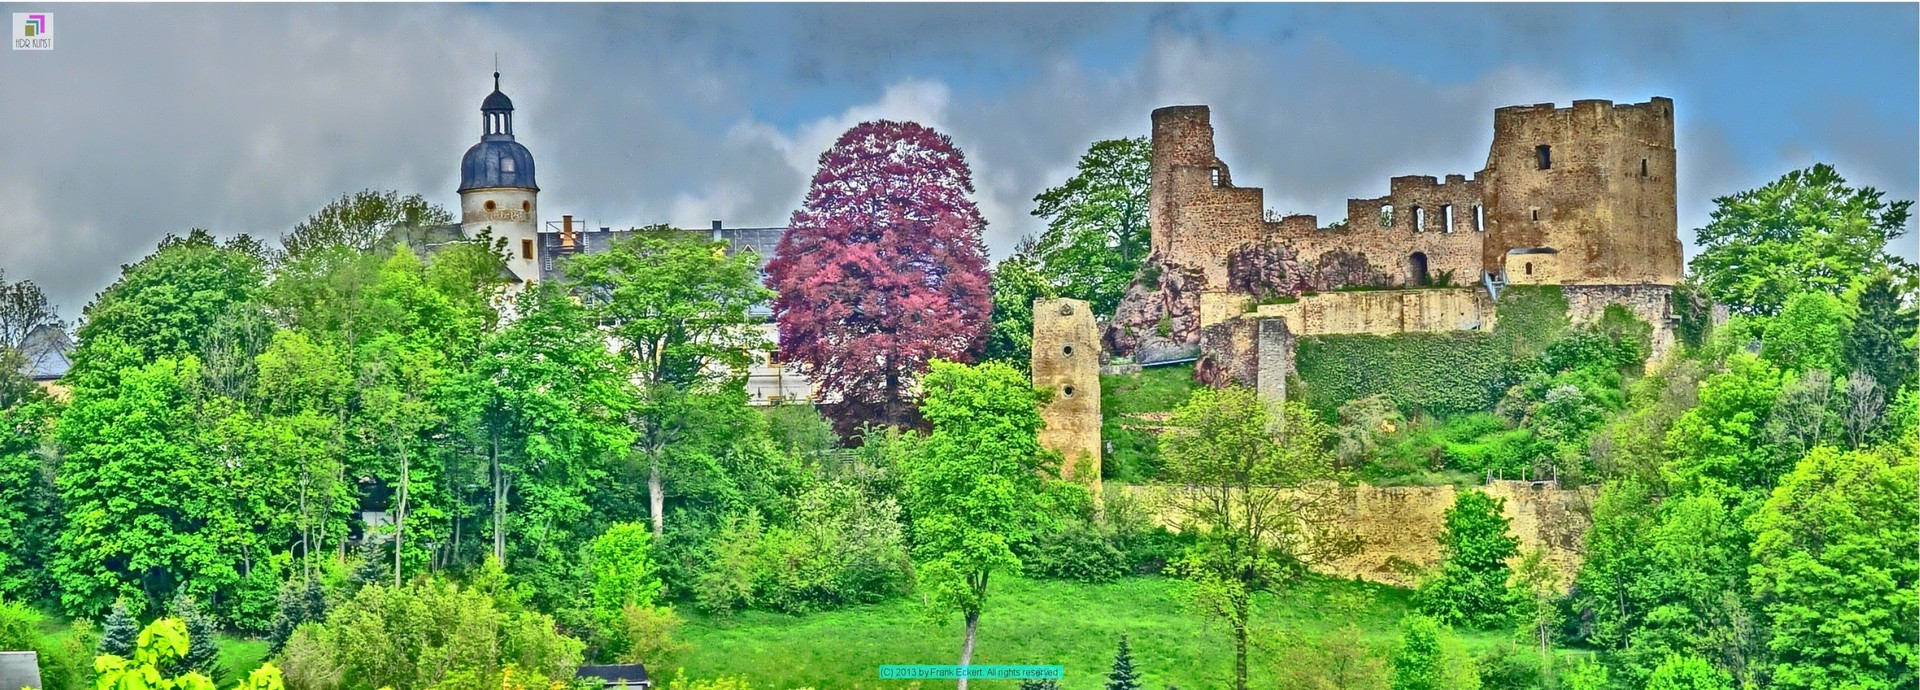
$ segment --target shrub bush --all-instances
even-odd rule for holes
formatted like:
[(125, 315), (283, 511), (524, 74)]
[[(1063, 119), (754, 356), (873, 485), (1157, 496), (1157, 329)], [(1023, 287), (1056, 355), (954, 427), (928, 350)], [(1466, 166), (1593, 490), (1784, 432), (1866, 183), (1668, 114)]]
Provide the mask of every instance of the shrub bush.
[(1059, 528), (1043, 532), (1031, 543), (1016, 549), (1016, 554), (1021, 558), (1026, 574), (1033, 577), (1091, 582), (1107, 582), (1128, 574), (1131, 570), (1125, 554), (1115, 546), (1112, 532), (1092, 522), (1079, 519), (1063, 520)]
[(873, 495), (850, 481), (831, 480), (819, 483), (800, 493), (792, 525), (769, 525), (757, 510), (728, 518), (707, 547), (708, 561), (694, 584), (696, 606), (707, 612), (724, 613), (747, 606), (794, 613), (876, 601), (903, 590), (906, 575), (907, 559), (899, 506), (892, 498)]
[(323, 623), (300, 625), (282, 653), (288, 686), (296, 690), (373, 690), (380, 687), (431, 688), (465, 672), (476, 678), (494, 678), (510, 665), (547, 678), (570, 678), (581, 659), (584, 643), (561, 634), (550, 617), (533, 611), (502, 611), (487, 593), (434, 578), (398, 588), (377, 584), (368, 585), (333, 610)]

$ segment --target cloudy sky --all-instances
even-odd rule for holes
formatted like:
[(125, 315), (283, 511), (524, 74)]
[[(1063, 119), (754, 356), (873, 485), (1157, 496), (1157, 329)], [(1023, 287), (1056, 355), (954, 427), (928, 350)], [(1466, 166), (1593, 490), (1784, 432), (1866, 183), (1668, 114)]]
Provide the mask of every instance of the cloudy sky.
[[(1494, 107), (1592, 97), (1638, 103), (1658, 94), (1676, 100), (1682, 238), (1705, 222), (1713, 197), (1749, 188), (1816, 161), (1833, 162), (1849, 180), (1913, 199), (1920, 184), (1917, 7), (1905, 5), (982, 5), (73, 5), (0, 2), (0, 12), (54, 12), (55, 50), (0, 54), (0, 268), (9, 280), (37, 280), (71, 317), (164, 234), (193, 228), (276, 237), (331, 199), (361, 188), (398, 188), (457, 209), (457, 161), (479, 134), (478, 102), (488, 92), (495, 53), (516, 106), (516, 134), (536, 155), (544, 215), (574, 214), (592, 224), (781, 225), (800, 200), (819, 153), (849, 125), (872, 118), (914, 119), (950, 134), (969, 157), (996, 258), (1036, 228), (1031, 196), (1062, 179), (1091, 140), (1146, 134), (1153, 107), (1191, 103), (1212, 105), (1222, 154), (1240, 184), (1265, 187), (1272, 208), (1337, 219), (1347, 198), (1384, 195), (1390, 175), (1470, 173), (1484, 166)], [(1915, 256), (1912, 234), (1898, 253)]]

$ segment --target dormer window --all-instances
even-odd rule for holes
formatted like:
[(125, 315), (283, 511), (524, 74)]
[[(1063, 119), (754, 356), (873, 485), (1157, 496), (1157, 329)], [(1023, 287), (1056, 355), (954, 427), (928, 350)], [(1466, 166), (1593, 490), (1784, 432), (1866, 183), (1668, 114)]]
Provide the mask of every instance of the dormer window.
[(514, 159), (510, 157), (503, 157), (501, 160), (501, 171), (504, 173), (511, 173), (515, 172), (515, 166)]

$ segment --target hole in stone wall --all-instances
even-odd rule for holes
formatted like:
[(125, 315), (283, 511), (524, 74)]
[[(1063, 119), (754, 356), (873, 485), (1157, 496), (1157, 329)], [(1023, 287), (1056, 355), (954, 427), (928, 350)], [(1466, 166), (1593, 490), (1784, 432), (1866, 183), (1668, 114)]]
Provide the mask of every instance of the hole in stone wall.
[(1222, 186), (1222, 173), (1220, 168), (1210, 168), (1210, 179), (1212, 186), (1217, 187)]
[(1410, 277), (1409, 281), (1411, 285), (1424, 286), (1429, 284), (1428, 265), (1428, 257), (1422, 252), (1415, 252), (1409, 256), (1408, 264)]
[(1473, 207), (1473, 216), (1474, 230), (1477, 232), (1484, 232), (1484, 211), (1482, 206), (1477, 205)]
[(1531, 210), (1531, 220), (1537, 222), (1539, 219), (1539, 212), (1537, 208)]
[(1062, 355), (1071, 357), (1074, 353), (1074, 348), (1072, 344), (1065, 344), (1062, 348)]
[(1530, 262), (1526, 262), (1524, 265), (1524, 274), (1529, 276), (1533, 274), (1533, 264)]
[(1640, 176), (1644, 178), (1648, 176), (1648, 160), (1643, 158), (1640, 163)]
[(1413, 209), (1413, 231), (1422, 233), (1425, 229), (1424, 216), (1424, 209), (1416, 205)]
[(1394, 206), (1391, 204), (1386, 204), (1381, 207), (1379, 218), (1380, 227), (1391, 227), (1394, 221)]
[(1550, 145), (1540, 145), (1536, 147), (1536, 153), (1538, 169), (1543, 170), (1547, 170), (1551, 168), (1551, 149)]
[(1075, 389), (1072, 385), (1068, 385), (1063, 387), (1062, 392), (1065, 397), (1073, 397), (1075, 393)]
[(1452, 208), (1451, 204), (1441, 205), (1441, 214), (1442, 216), (1441, 229), (1443, 233), (1451, 233), (1453, 229), (1453, 219)]

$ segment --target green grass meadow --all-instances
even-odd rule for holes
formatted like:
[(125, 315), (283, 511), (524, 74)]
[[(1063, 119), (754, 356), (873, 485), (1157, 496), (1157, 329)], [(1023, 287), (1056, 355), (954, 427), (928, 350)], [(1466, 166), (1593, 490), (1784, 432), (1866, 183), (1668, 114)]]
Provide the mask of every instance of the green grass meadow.
[[(1171, 684), (1190, 690), (1231, 686), (1232, 652), (1227, 629), (1184, 611), (1179, 581), (1145, 576), (1099, 585), (1002, 577), (993, 583), (981, 624), (973, 664), (1056, 664), (1064, 667), (1063, 687), (1072, 690), (1098, 690), (1111, 665), (1119, 635), (1127, 634), (1146, 689), (1160, 690)], [(746, 611), (723, 619), (691, 617), (683, 637), (695, 645), (684, 666), (689, 677), (746, 676), (756, 689), (773, 690), (807, 687), (842, 690), (912, 687), (913, 681), (878, 679), (880, 664), (956, 664), (963, 637), (958, 616), (938, 624), (926, 620), (917, 601), (900, 599), (884, 603), (798, 616)], [(1258, 601), (1256, 626), (1269, 637), (1276, 628), (1317, 637), (1344, 624), (1328, 614), (1330, 595), (1341, 591), (1372, 596), (1372, 603), (1357, 618), (1369, 642), (1384, 649), (1397, 639), (1397, 621), (1409, 606), (1410, 592), (1376, 585), (1315, 578), (1283, 596), (1262, 596)], [(1470, 648), (1498, 645), (1505, 635), (1494, 633), (1467, 637)], [(1271, 655), (1254, 654), (1255, 680), (1270, 676)], [(981, 688), (1014, 688), (1018, 681), (974, 681)], [(921, 681), (923, 687), (942, 687), (952, 681)]]

